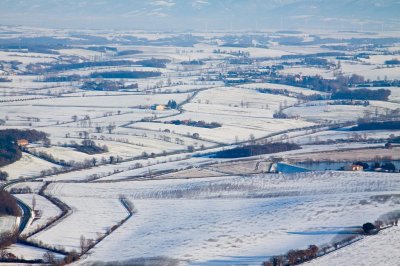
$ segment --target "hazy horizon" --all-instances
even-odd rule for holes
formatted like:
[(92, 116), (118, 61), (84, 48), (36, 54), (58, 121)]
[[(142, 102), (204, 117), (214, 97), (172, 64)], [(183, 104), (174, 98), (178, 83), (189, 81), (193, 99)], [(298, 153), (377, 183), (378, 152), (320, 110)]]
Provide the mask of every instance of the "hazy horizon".
[(196, 30), (201, 31), (226, 30), (305, 29), (310, 28), (348, 30), (396, 30), (400, 23), (397, 14), (400, 9), (400, 1), (394, 0), (357, 0), (334, 1), (318, 0), (275, 0), (271, 1), (253, 0), (249, 1), (239, 0), (154, 0), (150, 1), (124, 0), (113, 1), (109, 0), (93, 1), (84, 1), (72, 0), (67, 2), (58, 0), (5, 0), (0, 3), (0, 25), (17, 25), (52, 28), (65, 28), (82, 29), (86, 28), (101, 29), (146, 30), (169, 31)]

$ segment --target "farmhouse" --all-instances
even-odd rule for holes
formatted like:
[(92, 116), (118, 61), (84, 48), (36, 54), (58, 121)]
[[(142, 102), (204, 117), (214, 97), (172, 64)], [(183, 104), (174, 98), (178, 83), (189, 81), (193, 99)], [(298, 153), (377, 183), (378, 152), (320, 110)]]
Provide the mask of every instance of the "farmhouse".
[(352, 164), (354, 165), (348, 165), (344, 167), (344, 170), (347, 171), (363, 171), (363, 166), (359, 165)]
[(166, 107), (167, 106), (159, 104), (155, 104), (151, 106), (152, 111), (153, 110), (160, 111), (164, 111)]
[(28, 145), (29, 144), (28, 140), (24, 139), (20, 139), (18, 140), (17, 141), (17, 145), (21, 147), (24, 147)]

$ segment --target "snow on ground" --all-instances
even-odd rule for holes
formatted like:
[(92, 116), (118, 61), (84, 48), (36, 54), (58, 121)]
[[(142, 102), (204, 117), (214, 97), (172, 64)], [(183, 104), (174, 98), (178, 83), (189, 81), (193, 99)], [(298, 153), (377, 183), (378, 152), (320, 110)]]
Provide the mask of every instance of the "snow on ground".
[(47, 62), (52, 62), (56, 61), (56, 59), (57, 55), (53, 55), (38, 53), (34, 53), (30, 52), (28, 53), (14, 52), (10, 52), (0, 51), (0, 60), (5, 61), (18, 61), (23, 63), (24, 64), (38, 63)]
[(166, 174), (159, 177), (160, 179), (164, 179), (183, 178), (204, 178), (209, 177), (220, 176), (225, 175), (218, 172), (207, 169), (199, 168), (194, 168), (192, 169), (184, 170), (176, 172), (177, 173)]
[(127, 212), (118, 199), (84, 198), (84, 199), (76, 197), (60, 197), (61, 200), (72, 208), (72, 213), (65, 218), (55, 226), (50, 228), (35, 235), (30, 238), (39, 241), (55, 246), (62, 245), (68, 250), (79, 250), (80, 238), (82, 234), (86, 239), (94, 239), (98, 237), (98, 233), (104, 234), (108, 228), (110, 228), (127, 216)]
[[(102, 157), (107, 159), (111, 156), (119, 156), (124, 159), (142, 156), (143, 152), (149, 154), (153, 153), (158, 154), (162, 154), (164, 151), (169, 152), (181, 150), (186, 150), (187, 146), (176, 144), (175, 141), (169, 142), (156, 139), (139, 137), (133, 138), (135, 137), (130, 136), (130, 143), (125, 143), (121, 141), (112, 141), (104, 140), (100, 141), (96, 140), (95, 144), (102, 146), (107, 145), (108, 151), (106, 152), (92, 155), (73, 150), (75, 149), (53, 146), (50, 148), (45, 148), (39, 147), (31, 150), (42, 151), (51, 154), (58, 160), (64, 160), (68, 162), (72, 160), (76, 162), (83, 161), (87, 159), (97, 158), (99, 161)], [(75, 139), (76, 143), (80, 143), (83, 139)], [(67, 141), (73, 139), (64, 139)]]
[(179, 103), (187, 99), (190, 94), (184, 93), (178, 93), (174, 94), (165, 94), (133, 95), (123, 95), (87, 97), (63, 97), (48, 99), (40, 99), (28, 102), (30, 105), (45, 107), (44, 109), (55, 106), (64, 108), (67, 107), (86, 107), (97, 108), (95, 107), (104, 108), (127, 108), (139, 106), (149, 106), (155, 104), (166, 104), (170, 100), (174, 100)]
[(390, 80), (400, 79), (400, 71), (398, 66), (394, 67), (378, 66), (370, 64), (362, 64), (351, 62), (344, 61), (341, 63), (343, 74), (347, 75), (356, 74), (363, 76), (365, 79), (376, 80), (383, 80), (385, 77)]
[(24, 229), (23, 234), (31, 232), (47, 223), (47, 222), (61, 213), (60, 209), (45, 198), (39, 195), (35, 194), (16, 194), (15, 196), (22, 201), (32, 209), (33, 208), (32, 203), (32, 198), (35, 197), (36, 205), (34, 210), (40, 211), (40, 215), (35, 217), (33, 221), (28, 227)]
[(287, 68), (287, 67), (282, 70), (279, 71), (280, 74), (285, 75), (293, 75), (298, 74), (306, 76), (313, 76), (317, 75), (321, 76), (326, 79), (332, 79), (334, 78), (333, 71), (329, 69), (320, 68), (314, 67), (291, 67)]
[(249, 83), (251, 84), (240, 85), (239, 87), (247, 88), (252, 89), (266, 88), (269, 89), (279, 89), (286, 90), (290, 92), (299, 93), (301, 93), (305, 95), (309, 95), (318, 94), (324, 95), (327, 93), (312, 90), (310, 89), (299, 87), (287, 85), (270, 83)]
[(223, 86), (223, 84), (224, 83), (216, 81), (218, 82), (213, 82), (214, 84), (195, 84), (178, 85), (174, 85), (160, 88), (162, 92), (183, 92), (197, 90), (204, 89), (217, 86)]
[(96, 56), (98, 57), (102, 56), (102, 53), (100, 52), (84, 49), (75, 48), (72, 48), (68, 49), (61, 49), (57, 50), (60, 54), (64, 55), (73, 56), (78, 56), (83, 57), (89, 59)]
[(373, 265), (398, 266), (400, 261), (400, 253), (398, 252), (400, 247), (400, 228), (397, 226), (383, 230), (376, 235), (368, 236), (361, 240), (344, 248), (306, 263), (305, 265), (315, 266), (332, 265), (330, 266), (351, 265), (356, 266)]
[[(74, 106), (64, 106), (62, 107), (54, 105), (50, 106), (32, 105), (33, 101), (29, 101), (29, 104), (23, 103), (7, 103), (0, 106), (0, 112), (7, 114), (8, 118), (5, 125), (13, 125), (32, 126), (36, 127), (40, 126), (53, 125), (60, 123), (72, 121), (72, 116), (76, 115), (79, 119), (83, 119), (84, 115), (89, 115), (91, 118), (96, 117), (103, 117), (107, 113), (117, 114), (117, 109), (123, 113), (131, 111), (131, 109), (114, 107), (116, 109), (106, 108), (100, 106), (96, 107)], [(44, 99), (51, 101), (57, 101), (56, 97), (51, 99)], [(40, 121), (35, 121), (37, 117)]]
[(209, 114), (197, 115), (194, 113), (186, 113), (176, 118), (183, 119), (183, 118), (195, 120), (196, 118), (200, 120), (222, 123), (222, 126), (217, 128), (211, 129), (191, 126), (144, 122), (136, 123), (135, 127), (143, 129), (158, 130), (162, 131), (167, 129), (174, 133), (186, 135), (191, 135), (195, 133), (198, 133), (201, 139), (207, 141), (223, 143), (233, 143), (236, 141), (248, 141), (251, 136), (258, 138), (267, 136), (271, 134), (291, 129), (305, 127), (313, 125), (313, 123), (300, 120), (290, 119), (283, 119), (279, 120), (270, 118), (257, 118), (245, 116), (213, 115)]
[[(44, 249), (18, 244), (18, 243), (10, 246), (6, 248), (6, 251), (11, 253), (15, 255), (20, 258), (22, 257), (27, 260), (43, 259), (43, 255), (49, 251)], [(62, 259), (63, 256), (59, 254), (55, 253), (53, 253), (56, 258), (58, 258)], [(28, 265), (26, 264), (12, 264), (15, 265)], [(12, 265), (10, 264), (4, 264), (7, 265)]]
[(378, 148), (368, 149), (346, 150), (338, 151), (340, 150), (332, 151), (328, 151), (304, 154), (292, 155), (287, 156), (286, 158), (291, 159), (295, 161), (307, 161), (311, 160), (316, 161), (338, 161), (336, 162), (345, 161), (351, 161), (349, 162), (358, 161), (385, 161), (385, 158), (390, 158), (389, 160), (400, 160), (400, 148), (395, 146), (392, 150), (386, 149), (382, 146)]
[(395, 59), (400, 60), (400, 56), (398, 55), (370, 55), (369, 58), (363, 59), (361, 60), (363, 61), (370, 64), (379, 65), (384, 65), (385, 63), (385, 61)]
[(54, 167), (59, 168), (59, 166), (33, 156), (29, 154), (23, 153), (22, 158), (19, 160), (13, 163), (0, 168), (1, 171), (6, 171), (9, 175), (10, 180), (14, 179), (18, 179), (20, 177), (30, 177), (39, 175), (42, 170), (46, 170), (50, 169)]
[[(248, 177), (216, 177), (191, 179), (78, 184), (70, 183), (54, 183), (49, 188), (49, 192), (70, 204), (80, 202), (98, 202), (99, 209), (85, 209), (77, 213), (83, 221), (105, 212), (113, 213), (119, 211), (106, 204), (100, 204), (104, 200), (117, 200), (120, 194), (125, 195), (133, 201), (138, 212), (121, 227), (97, 246), (89, 257), (82, 262), (103, 260), (107, 261), (163, 255), (188, 261), (196, 265), (220, 265), (225, 263), (231, 265), (259, 265), (267, 256), (282, 253), (292, 248), (303, 248), (311, 244), (321, 244), (329, 242), (342, 229), (351, 226), (358, 226), (367, 221), (375, 221), (381, 214), (397, 209), (398, 194), (400, 183), (396, 175), (379, 173), (360, 173), (325, 172), (288, 175), (259, 175)], [(79, 228), (71, 227), (73, 223), (67, 219), (59, 225), (47, 231), (44, 241), (55, 241), (56, 236), (67, 230), (72, 230), (72, 235), (87, 234), (86, 222)], [(377, 201), (375, 195), (390, 195), (386, 201)], [(70, 241), (60, 239), (61, 243)]]
[(60, 147), (56, 146), (52, 146), (50, 147), (38, 147), (32, 148), (29, 150), (36, 152), (44, 152), (48, 154), (50, 154), (57, 160), (63, 160), (67, 162), (72, 161), (70, 160), (79, 161), (83, 161), (86, 159), (96, 158), (102, 156), (102, 154), (91, 155), (81, 152), (76, 151), (72, 148)]
[(17, 226), (17, 217), (13, 216), (5, 215), (0, 215), (0, 234), (11, 231)]
[(371, 130), (355, 131), (333, 130), (328, 130), (311, 134), (308, 134), (304, 136), (291, 137), (291, 141), (292, 140), (299, 144), (306, 144), (315, 141), (327, 141), (341, 139), (355, 139), (353, 138), (360, 139), (360, 138), (367, 139), (389, 139), (392, 135), (396, 136), (400, 136), (400, 130)]
[(353, 121), (363, 117), (367, 114), (373, 116), (377, 110), (379, 114), (383, 114), (389, 109), (393, 110), (399, 108), (400, 108), (399, 104), (395, 103), (379, 101), (370, 101), (370, 105), (366, 106), (358, 105), (325, 105), (326, 101), (314, 101), (300, 106), (290, 107), (284, 110), (284, 113), (291, 115), (298, 115), (302, 118), (308, 121), (318, 122), (329, 121), (343, 122), (344, 121)]
[(100, 72), (119, 71), (136, 71), (153, 72), (157, 72), (166, 73), (170, 72), (169, 70), (164, 68), (144, 67), (137, 65), (133, 65), (129, 66), (110, 66), (102, 67), (104, 66), (96, 67), (92, 67), (76, 69), (73, 69), (65, 71), (57, 72), (61, 75), (77, 75), (86, 76), (91, 74), (92, 73), (97, 72), (102, 73)]
[(217, 88), (214, 88), (199, 92), (196, 96), (191, 102), (194, 103), (211, 105), (210, 110), (214, 105), (231, 106), (235, 106), (243, 108), (267, 109), (271, 109), (273, 111), (278, 109), (280, 104), (283, 105), (285, 102), (288, 106), (297, 102), (297, 99), (290, 97), (257, 92), (257, 91), (249, 89), (237, 87), (221, 87)]
[[(38, 193), (41, 188), (43, 184), (42, 182), (21, 182), (19, 183), (15, 183), (8, 186), (7, 189), (9, 191), (13, 188), (19, 189), (29, 187), (33, 193)], [(25, 202), (26, 204), (30, 204), (29, 202)]]
[(134, 126), (138, 128), (164, 131), (167, 129), (175, 133), (186, 135), (199, 134), (201, 139), (225, 143), (229, 143), (239, 140), (248, 140), (251, 134), (257, 137), (262, 137), (269, 134), (293, 128), (309, 126), (313, 123), (297, 120), (286, 119), (282, 120), (272, 119), (273, 113), (277, 111), (280, 107), (289, 106), (297, 102), (295, 98), (272, 94), (260, 93), (252, 89), (228, 87), (220, 87), (199, 92), (190, 103), (183, 105), (184, 112), (176, 116), (169, 118), (162, 118), (157, 120), (164, 122), (168, 122), (172, 120), (183, 120), (204, 121), (209, 123), (214, 122), (222, 124), (222, 127), (211, 129), (191, 126), (144, 122), (136, 123)]
[[(102, 181), (118, 180), (123, 179), (131, 178), (133, 179), (138, 176), (147, 176), (148, 179), (153, 178), (152, 175), (158, 172), (163, 171), (175, 171), (180, 170), (191, 167), (196, 167), (204, 164), (210, 162), (210, 159), (206, 158), (189, 158), (189, 159), (172, 162), (165, 162), (159, 163), (155, 165), (146, 165), (143, 167), (131, 170), (127, 170), (122, 172), (113, 174), (100, 179)], [(174, 177), (172, 174), (172, 178), (178, 178)], [(191, 177), (189, 175), (185, 177)], [(215, 175), (209, 175), (214, 176)], [(138, 162), (140, 161), (135, 161)]]
[(282, 56), (283, 55), (287, 55), (291, 53), (283, 50), (275, 49), (260, 48), (254, 47), (245, 48), (239, 47), (241, 48), (235, 47), (222, 47), (221, 50), (231, 51), (236, 52), (240, 51), (245, 52), (249, 52), (251, 57), (256, 57), (254, 58), (263, 57), (267, 57), (278, 58)]

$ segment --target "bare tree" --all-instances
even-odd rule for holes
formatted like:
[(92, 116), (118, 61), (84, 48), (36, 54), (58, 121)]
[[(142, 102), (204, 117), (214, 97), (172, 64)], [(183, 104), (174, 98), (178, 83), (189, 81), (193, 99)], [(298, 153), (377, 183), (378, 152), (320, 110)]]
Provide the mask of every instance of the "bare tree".
[(249, 139), (252, 144), (256, 143), (255, 142), (255, 138), (254, 134), (251, 133), (249, 136)]
[(109, 124), (106, 128), (108, 131), (110, 135), (112, 132), (116, 127), (115, 125), (111, 124)]
[(81, 234), (80, 240), (80, 244), (81, 254), (84, 254), (86, 250), (86, 242), (87, 244), (85, 237), (82, 235)]
[(35, 211), (36, 205), (36, 200), (35, 195), (33, 195), (32, 200), (32, 210)]
[(47, 252), (43, 254), (43, 258), (45, 262), (51, 264), (55, 263), (55, 256), (52, 252), (48, 251)]

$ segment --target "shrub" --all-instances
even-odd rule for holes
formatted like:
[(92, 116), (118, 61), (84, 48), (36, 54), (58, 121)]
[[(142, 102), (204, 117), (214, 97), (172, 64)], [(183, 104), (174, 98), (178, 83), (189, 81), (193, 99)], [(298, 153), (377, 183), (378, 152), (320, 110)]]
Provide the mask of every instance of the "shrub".
[(376, 229), (375, 225), (371, 224), (373, 223), (368, 222), (368, 223), (363, 224), (363, 226), (362, 226), (364, 231), (366, 234), (370, 234), (374, 232)]

